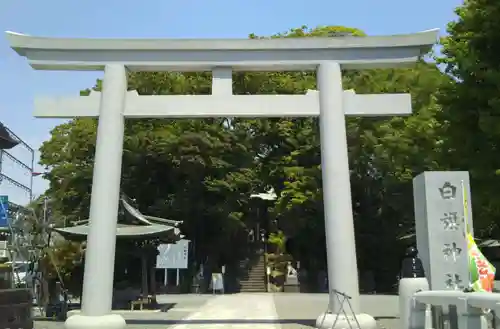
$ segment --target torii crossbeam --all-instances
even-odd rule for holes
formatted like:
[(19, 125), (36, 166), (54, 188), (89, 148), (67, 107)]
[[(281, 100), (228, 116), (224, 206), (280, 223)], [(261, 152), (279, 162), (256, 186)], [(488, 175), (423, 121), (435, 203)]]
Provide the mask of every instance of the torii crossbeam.
[[(376, 328), (374, 317), (360, 313), (358, 281), (346, 135), (345, 115), (370, 115), (383, 116), (409, 114), (411, 110), (409, 95), (359, 95), (343, 91), (341, 69), (389, 68), (412, 64), (429, 51), (437, 40), (438, 29), (406, 35), (364, 37), (248, 39), (84, 39), (35, 37), (8, 32), (7, 37), (12, 48), (22, 56), (26, 57), (33, 68), (44, 70), (104, 70), (102, 93), (78, 98), (37, 100), (35, 115), (39, 117), (73, 117), (84, 116), (99, 117), (90, 212), (91, 223), (87, 246), (82, 307), (82, 314), (68, 317), (66, 328), (122, 329), (126, 324), (123, 318), (111, 312), (115, 244), (125, 117), (201, 117), (222, 116), (237, 117), (320, 116), (322, 174), (330, 299), (330, 310), (317, 324), (330, 329), (337, 318), (338, 303), (332, 290), (341, 291), (352, 297), (352, 305), (362, 329)], [(127, 71), (213, 71), (212, 96), (142, 96), (127, 92)], [(316, 70), (318, 91), (302, 95), (271, 95), (237, 96), (232, 94), (232, 71), (298, 71)], [(345, 328), (348, 320), (341, 315), (334, 328)]]
[[(174, 96), (156, 95), (139, 96), (136, 91), (127, 91), (123, 113), (124, 118), (162, 118), (211, 117), (234, 117), (236, 108), (238, 117), (316, 117), (320, 115), (319, 104), (319, 92), (310, 90), (306, 95), (199, 95)], [(344, 114), (350, 116), (385, 116), (390, 110), (390, 115), (411, 115), (411, 94), (366, 94), (358, 95), (349, 90), (344, 92)], [(36, 98), (34, 116), (40, 118), (99, 117), (99, 109), (101, 96), (101, 92), (91, 92), (89, 96), (60, 97), (46, 98)]]

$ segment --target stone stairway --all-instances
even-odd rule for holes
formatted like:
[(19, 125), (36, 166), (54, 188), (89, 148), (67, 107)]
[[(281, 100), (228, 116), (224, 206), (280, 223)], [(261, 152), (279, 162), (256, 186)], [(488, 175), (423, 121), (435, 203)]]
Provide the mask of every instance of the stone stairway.
[(259, 253), (250, 259), (240, 262), (240, 268), (242, 272), (239, 282), (240, 288), (240, 292), (266, 292), (266, 277), (265, 259), (263, 254)]

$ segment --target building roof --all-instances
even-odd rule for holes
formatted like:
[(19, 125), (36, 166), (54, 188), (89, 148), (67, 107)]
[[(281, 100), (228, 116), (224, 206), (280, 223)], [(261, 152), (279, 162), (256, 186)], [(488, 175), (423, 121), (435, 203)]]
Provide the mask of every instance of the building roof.
[(10, 149), (14, 147), (20, 143), (20, 141), (15, 139), (15, 138), (10, 130), (4, 125), (0, 122), (0, 149)]
[[(148, 238), (157, 238), (176, 241), (182, 238), (183, 236), (177, 226), (183, 222), (151, 216), (143, 215), (138, 209), (130, 204), (134, 201), (122, 194), (120, 198), (120, 209), (119, 222), (117, 226), (116, 234), (117, 238), (141, 239)], [(85, 239), (89, 232), (89, 220), (80, 221), (78, 225), (70, 227), (58, 228), (53, 228), (54, 231), (60, 234), (65, 238), (71, 240), (78, 240)]]
[[(140, 225), (132, 225), (118, 224), (116, 232), (117, 238), (170, 238), (175, 239), (180, 236), (180, 229), (166, 225), (155, 225), (157, 224), (138, 226)], [(70, 227), (52, 229), (68, 239), (76, 239), (79, 237), (86, 238), (90, 228), (88, 224), (81, 225)]]

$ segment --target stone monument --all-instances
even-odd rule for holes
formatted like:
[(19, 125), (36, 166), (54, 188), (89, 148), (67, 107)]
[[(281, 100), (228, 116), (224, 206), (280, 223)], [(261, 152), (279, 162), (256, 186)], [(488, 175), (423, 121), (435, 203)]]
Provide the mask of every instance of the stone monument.
[[(465, 219), (467, 220), (470, 230), (473, 230), (469, 180), (469, 174), (465, 171), (437, 172), (425, 172), (414, 178), (414, 199), (417, 246), (431, 290), (462, 290), (469, 286), (469, 271), (467, 251), (467, 242), (465, 237), (466, 229)], [(464, 206), (463, 187), (468, 197), (468, 208)], [(469, 214), (464, 214), (466, 208)]]
[[(462, 291), (468, 287), (470, 279), (466, 233), (473, 233), (472, 212), (471, 205), (469, 175), (468, 171), (436, 171), (434, 172), (424, 172), (413, 179), (417, 246), (431, 290), (445, 290)], [(435, 325), (439, 326), (443, 319), (449, 319), (451, 325), (456, 327), (457, 316), (455, 307), (438, 307), (433, 310)]]

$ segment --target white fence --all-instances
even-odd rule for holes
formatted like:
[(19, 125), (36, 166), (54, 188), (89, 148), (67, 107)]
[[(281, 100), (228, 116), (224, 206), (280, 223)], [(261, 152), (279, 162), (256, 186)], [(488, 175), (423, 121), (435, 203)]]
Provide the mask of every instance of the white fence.
[[(455, 291), (422, 291), (414, 294), (413, 298), (415, 304), (432, 305), (436, 311), (432, 313), (435, 317), (434, 324), (435, 329), (446, 328), (469, 329), (487, 329), (489, 328), (500, 329), (500, 293), (482, 293)], [(423, 308), (415, 305), (414, 309), (417, 311)], [(456, 310), (456, 315), (450, 311), (450, 307)], [(421, 311), (419, 316), (425, 316)]]

